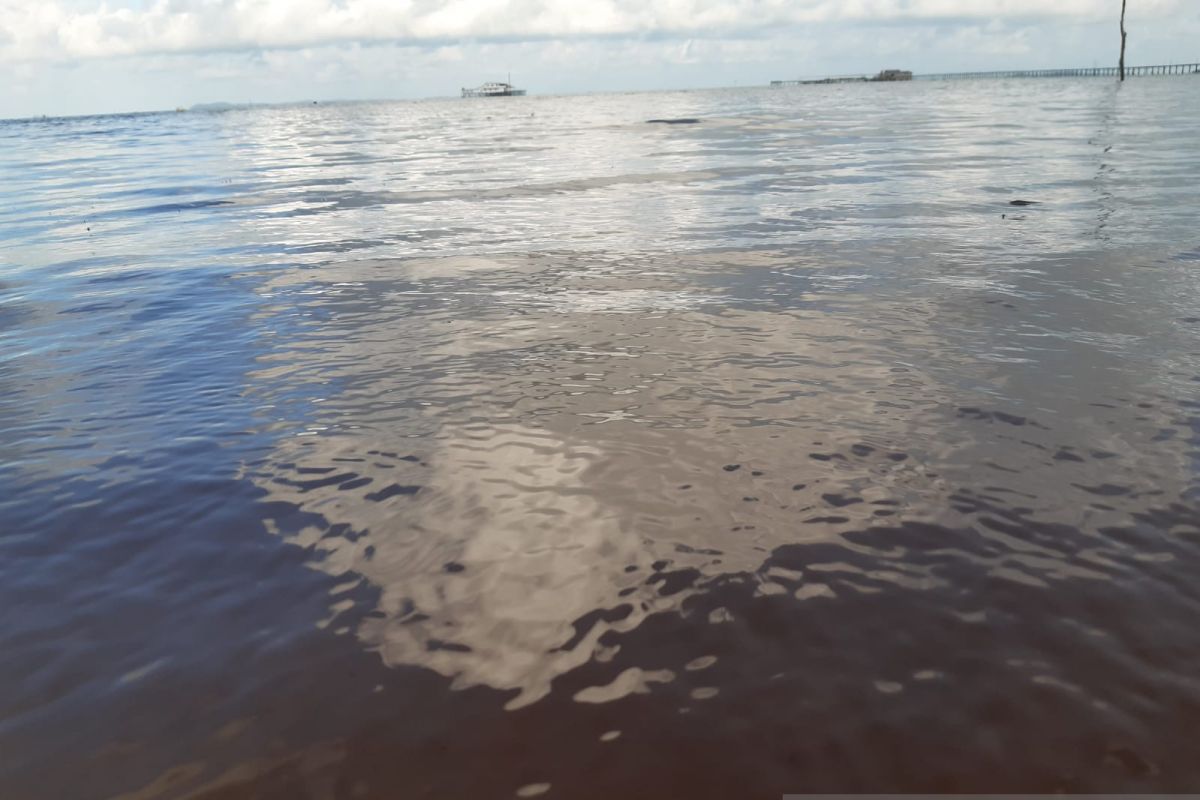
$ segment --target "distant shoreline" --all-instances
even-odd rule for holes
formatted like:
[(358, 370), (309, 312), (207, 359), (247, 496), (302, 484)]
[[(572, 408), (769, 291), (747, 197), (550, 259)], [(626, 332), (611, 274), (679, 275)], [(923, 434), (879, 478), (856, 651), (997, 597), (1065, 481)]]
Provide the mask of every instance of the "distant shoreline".
[[(245, 102), (233, 103), (221, 101), (194, 104), (185, 108), (101, 112), (78, 114), (47, 114), (0, 118), (0, 124), (16, 124), (115, 117), (132, 117), (184, 113), (219, 113), (267, 108), (386, 103), (416, 103), (460, 100), (459, 95), (437, 95), (433, 96), (406, 98), (333, 99), (310, 99), (274, 102)], [(650, 94), (711, 91), (768, 89), (797, 85), (839, 85), (843, 83), (879, 83), (852, 79), (860, 76), (840, 76), (836, 79), (812, 79), (774, 80), (764, 84), (745, 84), (733, 86), (686, 87), (634, 90), (609, 89), (584, 92), (533, 94), (536, 98), (620, 94)], [(1068, 70), (1042, 70), (947, 73), (921, 73), (913, 75), (913, 81), (1058, 77), (1093, 77), (1095, 72), (1116, 69), (1108, 67), (1080, 68), (1081, 72), (1094, 74), (1065, 75)], [(1192, 64), (1160, 65), (1126, 67), (1127, 74), (1135, 76), (1175, 76), (1200, 75), (1200, 62)], [(1173, 72), (1146, 72), (1165, 68), (1185, 69)]]

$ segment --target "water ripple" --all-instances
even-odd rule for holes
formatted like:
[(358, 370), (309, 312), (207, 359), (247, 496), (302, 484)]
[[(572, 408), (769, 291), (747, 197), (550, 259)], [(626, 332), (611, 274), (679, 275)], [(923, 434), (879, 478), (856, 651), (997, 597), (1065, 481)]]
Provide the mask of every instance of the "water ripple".
[[(1197, 783), (1190, 733), (1200, 709), (1195, 618), (1200, 609), (1200, 435), (1195, 213), (1200, 199), (1194, 81), (1166, 79), (841, 86), (554, 98), (268, 107), (227, 111), (0, 123), (0, 584), (0, 793), (7, 797), (242, 797), (327, 791), (337, 796), (772, 796), (803, 791), (1178, 791)], [(699, 119), (686, 127), (645, 124), (662, 117)]]

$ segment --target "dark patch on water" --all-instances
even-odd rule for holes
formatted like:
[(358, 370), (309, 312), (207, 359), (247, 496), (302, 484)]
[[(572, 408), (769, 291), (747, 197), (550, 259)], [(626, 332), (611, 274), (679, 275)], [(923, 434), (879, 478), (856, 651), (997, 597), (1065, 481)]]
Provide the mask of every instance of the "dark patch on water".
[(414, 495), (420, 490), (421, 486), (411, 485), (403, 485), (393, 483), (376, 492), (365, 495), (365, 499), (375, 502), (380, 502), (398, 496)]

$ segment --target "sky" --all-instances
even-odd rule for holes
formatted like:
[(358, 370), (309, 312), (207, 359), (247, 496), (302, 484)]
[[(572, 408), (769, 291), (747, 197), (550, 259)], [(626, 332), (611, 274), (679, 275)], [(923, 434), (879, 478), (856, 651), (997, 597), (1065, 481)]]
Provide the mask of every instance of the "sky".
[[(513, 83), (535, 94), (760, 85), (775, 79), (869, 73), (888, 67), (933, 72), (1114, 65), (1118, 54), (1120, 0), (0, 0), (0, 118), (168, 109), (210, 102), (286, 102), (314, 100), (416, 98), (458, 95), (460, 88), (512, 75)], [(1200, 62), (1200, 0), (1127, 0), (1128, 64)]]

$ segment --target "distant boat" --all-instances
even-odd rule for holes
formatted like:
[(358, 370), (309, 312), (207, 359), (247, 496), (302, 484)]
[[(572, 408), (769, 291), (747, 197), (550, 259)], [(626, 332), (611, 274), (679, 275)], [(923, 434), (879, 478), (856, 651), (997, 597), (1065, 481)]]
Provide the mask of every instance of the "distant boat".
[(466, 98), (471, 97), (494, 97), (517, 96), (524, 96), (527, 92), (522, 89), (516, 89), (510, 83), (502, 82), (488, 82), (476, 88), (462, 88), (462, 97)]

